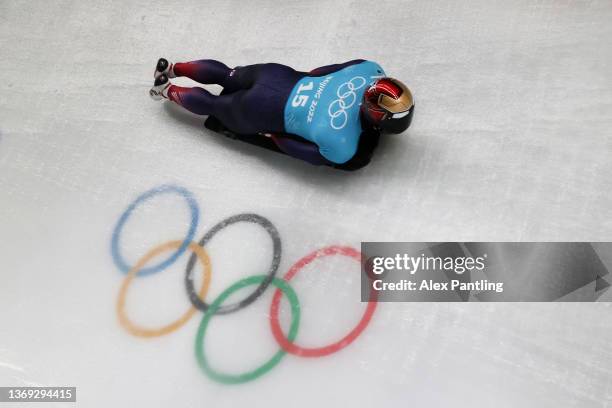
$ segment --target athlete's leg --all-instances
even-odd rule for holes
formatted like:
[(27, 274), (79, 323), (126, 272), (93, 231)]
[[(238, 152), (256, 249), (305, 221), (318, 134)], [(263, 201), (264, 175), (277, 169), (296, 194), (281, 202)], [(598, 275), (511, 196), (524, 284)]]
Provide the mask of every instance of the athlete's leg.
[(212, 94), (200, 87), (182, 87), (174, 85), (170, 85), (165, 93), (168, 99), (183, 107), (193, 113), (200, 115), (209, 115), (214, 114), (216, 101), (219, 97)]
[(197, 82), (204, 84), (218, 84), (224, 88), (224, 93), (234, 92), (240, 90), (245, 90), (251, 88), (257, 80), (263, 65), (272, 65), (270, 64), (259, 64), (242, 66), (231, 69), (224, 64), (218, 61), (210, 59), (206, 59), (188, 62), (181, 62), (170, 65), (170, 77), (181, 76), (187, 77)]
[(250, 134), (257, 133), (267, 128), (268, 124), (265, 120), (266, 115), (261, 110), (261, 101), (253, 100), (247, 93), (250, 91), (239, 91), (225, 95), (214, 95), (202, 88), (198, 87), (182, 87), (174, 85), (170, 85), (164, 93), (168, 99), (183, 107), (193, 113), (200, 115), (210, 115), (214, 116), (218, 119), (229, 129), (237, 133), (244, 134)]
[(155, 82), (155, 86), (151, 90), (151, 94), (156, 100), (167, 98), (194, 113), (201, 115), (212, 115), (222, 122), (227, 128), (239, 134), (253, 134), (263, 132), (271, 132), (280, 133), (284, 132), (284, 111), (285, 103), (295, 83), (303, 74), (297, 72), (289, 67), (278, 64), (260, 64), (242, 67), (238, 67), (229, 72), (227, 79), (220, 81), (224, 87), (222, 95), (216, 96), (199, 87), (182, 87), (170, 84), (166, 75), (162, 73)]
[(221, 85), (226, 93), (249, 89), (257, 83), (264, 83), (268, 86), (275, 88), (282, 82), (294, 79), (302, 74), (285, 65), (272, 63), (241, 66), (231, 69), (221, 62), (210, 59), (205, 59), (187, 62), (169, 63), (165, 58), (160, 58), (155, 73), (156, 79), (160, 74), (165, 74), (170, 78), (184, 76), (203, 84), (216, 84)]
[(204, 59), (195, 61), (174, 63), (172, 66), (172, 71), (174, 75), (179, 77), (184, 76), (203, 84), (218, 84), (223, 86), (231, 71), (231, 69), (221, 62), (210, 59)]
[(177, 76), (186, 76), (201, 83), (208, 84), (220, 84), (223, 88), (223, 94), (226, 94), (242, 90), (248, 90), (258, 84), (263, 84), (272, 88), (277, 88), (298, 74), (292, 68), (279, 64), (270, 63), (241, 66), (231, 69), (219, 62), (214, 60), (200, 60), (186, 63), (177, 63), (174, 72)]
[(251, 134), (266, 131), (281, 132), (283, 127), (284, 100), (278, 98), (278, 91), (266, 86), (259, 87), (255, 86), (249, 89), (226, 93), (217, 96), (199, 87), (183, 87), (171, 84), (165, 74), (161, 74), (155, 81), (154, 85), (150, 92), (153, 99), (159, 100), (166, 98), (183, 107), (193, 113), (200, 115), (212, 115), (216, 117), (229, 129), (239, 134)]

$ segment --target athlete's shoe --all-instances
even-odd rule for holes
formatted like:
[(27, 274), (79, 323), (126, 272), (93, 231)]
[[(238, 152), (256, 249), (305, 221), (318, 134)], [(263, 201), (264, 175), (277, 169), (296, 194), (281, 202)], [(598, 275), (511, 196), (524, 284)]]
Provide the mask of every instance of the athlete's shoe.
[(155, 80), (154, 85), (150, 90), (150, 95), (153, 100), (162, 100), (163, 98), (167, 98), (167, 89), (171, 84), (166, 74), (162, 74)]
[(153, 77), (157, 79), (160, 75), (164, 74), (169, 78), (174, 78), (175, 76), (173, 70), (173, 65), (174, 65), (164, 58), (160, 58), (157, 63), (155, 72)]

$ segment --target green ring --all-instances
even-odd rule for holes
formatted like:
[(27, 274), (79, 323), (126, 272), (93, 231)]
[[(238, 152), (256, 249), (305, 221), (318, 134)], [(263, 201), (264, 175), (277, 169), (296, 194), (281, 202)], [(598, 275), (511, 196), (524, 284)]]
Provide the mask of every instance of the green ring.
[[(256, 379), (269, 371), (280, 362), (286, 351), (282, 349), (277, 352), (272, 358), (254, 370), (240, 374), (228, 374), (217, 371), (211, 367), (204, 353), (204, 336), (209, 322), (216, 312), (230, 295), (239, 290), (247, 286), (259, 284), (263, 281), (270, 278), (269, 276), (257, 275), (240, 280), (232, 285), (218, 296), (212, 303), (200, 322), (195, 341), (195, 348), (196, 358), (201, 369), (208, 377), (220, 383), (227, 384), (238, 384), (247, 382)], [(300, 318), (300, 307), (297, 295), (290, 285), (284, 280), (274, 277), (270, 283), (282, 291), (287, 297), (291, 306), (292, 319), (290, 329), (287, 337), (289, 341), (293, 341), (297, 335)]]

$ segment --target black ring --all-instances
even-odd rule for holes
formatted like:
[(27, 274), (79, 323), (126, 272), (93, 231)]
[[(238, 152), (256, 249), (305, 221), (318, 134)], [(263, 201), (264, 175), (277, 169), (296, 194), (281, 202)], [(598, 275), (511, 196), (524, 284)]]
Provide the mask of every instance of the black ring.
[[(228, 314), (240, 310), (244, 308), (256, 300), (266, 289), (275, 276), (279, 266), (281, 257), (281, 241), (279, 233), (273, 224), (267, 219), (257, 214), (249, 213), (244, 213), (228, 217), (211, 228), (202, 238), (197, 244), (203, 248), (213, 237), (216, 233), (230, 225), (240, 222), (249, 222), (257, 224), (261, 226), (267, 231), (271, 238), (273, 243), (273, 258), (267, 276), (251, 294), (241, 301), (231, 304), (221, 306), (215, 313), (218, 314)], [(197, 257), (192, 253), (187, 263), (185, 279), (185, 283), (188, 296), (193, 306), (201, 311), (206, 312), (210, 305), (202, 300), (195, 291), (192, 271)]]

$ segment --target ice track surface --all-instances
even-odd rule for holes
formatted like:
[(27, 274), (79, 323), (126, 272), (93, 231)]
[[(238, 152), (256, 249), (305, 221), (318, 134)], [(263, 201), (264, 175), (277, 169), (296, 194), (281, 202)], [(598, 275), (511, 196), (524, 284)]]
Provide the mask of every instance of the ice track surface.
[[(335, 354), (319, 358), (284, 357), (270, 372), (251, 382), (233, 386), (216, 383), (199, 369), (193, 345), (202, 314), (198, 311), (178, 330), (160, 338), (136, 338), (121, 326), (114, 311), (124, 276), (113, 260), (110, 240), (119, 217), (141, 193), (166, 184), (189, 190), (200, 211), (193, 235), (196, 242), (217, 223), (237, 213), (255, 213), (273, 222), (282, 243), (278, 277), (309, 252), (332, 244), (359, 248), (360, 241), (612, 241), (612, 47), (612, 3), (608, 1), (215, 1), (147, 2), (41, 1), (19, 2), (3, 0), (0, 9), (0, 385), (77, 385), (78, 407), (139, 406), (162, 407), (319, 406), (612, 407), (612, 309), (606, 304), (379, 304), (368, 327), (352, 344)], [(305, 69), (356, 58), (374, 59), (412, 88), (417, 103), (414, 124), (406, 134), (384, 140), (371, 166), (352, 174), (316, 167), (204, 131), (202, 119), (148, 98), (154, 64), (159, 55), (178, 60), (213, 58), (235, 65), (274, 61)], [(339, 254), (314, 261), (291, 281), (302, 308), (297, 343), (312, 348), (341, 338), (358, 322), (366, 307), (360, 303), (356, 262)], [(260, 298), (238, 313), (213, 317), (207, 329), (205, 351), (212, 367), (238, 374), (264, 363), (279, 350), (267, 322), (273, 289), (269, 287)], [(217, 233), (206, 246), (211, 266), (208, 302), (241, 278), (266, 273), (273, 259), (272, 239), (259, 225), (241, 222)], [(193, 219), (183, 196), (163, 193), (139, 205), (125, 222), (118, 244), (129, 265), (158, 245), (185, 237)], [(171, 323), (189, 309), (184, 283), (189, 250), (162, 272), (130, 282), (124, 310), (134, 322), (151, 327)], [(289, 302), (280, 303), (280, 320), (285, 333), (290, 325)], [(196, 261), (193, 286), (199, 290), (203, 271)], [(229, 297), (228, 304), (244, 298), (255, 285)], [(150, 266), (171, 255), (169, 248), (150, 261)]]

